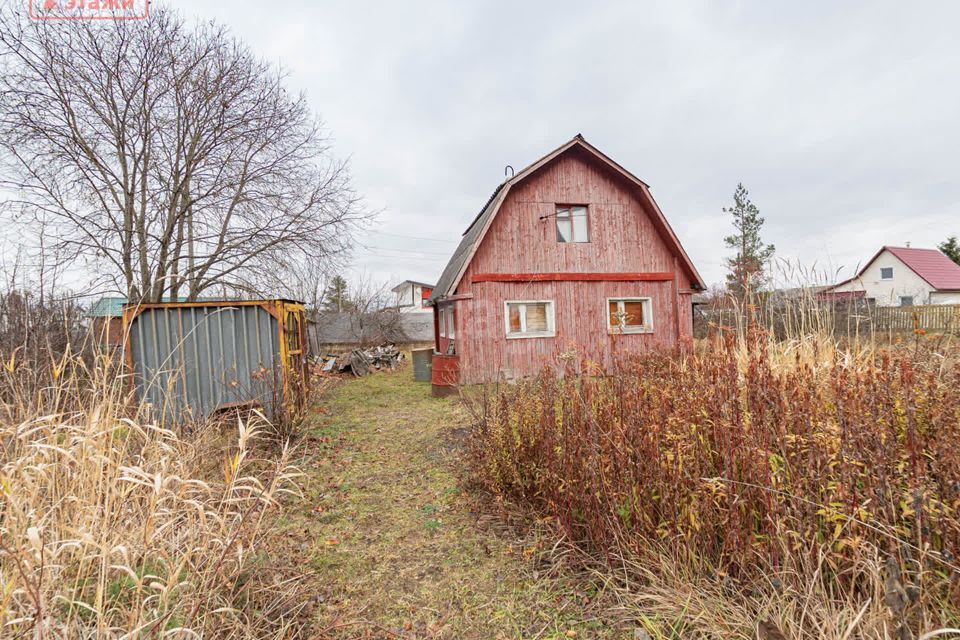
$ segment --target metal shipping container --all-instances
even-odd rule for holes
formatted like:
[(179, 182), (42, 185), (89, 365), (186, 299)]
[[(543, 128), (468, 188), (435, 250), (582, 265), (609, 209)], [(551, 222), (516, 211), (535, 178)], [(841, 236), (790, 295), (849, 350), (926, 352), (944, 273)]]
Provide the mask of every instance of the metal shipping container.
[(257, 406), (274, 418), (280, 412), (296, 412), (304, 405), (308, 384), (304, 308), (302, 303), (289, 300), (256, 300), (252, 301), (206, 301), (127, 305), (123, 311), (127, 364), (132, 372), (138, 401), (147, 405), (155, 418), (176, 423), (209, 416), (222, 409), (244, 406)]

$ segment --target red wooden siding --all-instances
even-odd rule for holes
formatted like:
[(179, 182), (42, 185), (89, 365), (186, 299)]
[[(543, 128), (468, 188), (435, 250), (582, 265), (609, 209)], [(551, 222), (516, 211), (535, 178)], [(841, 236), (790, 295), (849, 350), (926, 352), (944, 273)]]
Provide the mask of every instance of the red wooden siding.
[[(559, 354), (578, 350), (589, 360), (607, 366), (617, 353), (638, 351), (658, 345), (671, 345), (692, 333), (690, 298), (690, 280), (650, 219), (649, 204), (633, 185), (583, 152), (575, 148), (512, 188), (465, 272), (455, 294), (474, 296), (456, 301), (457, 328), (456, 343), (461, 382), (472, 383), (501, 375), (528, 376)], [(554, 300), (556, 337), (505, 339), (504, 300)], [(613, 335), (608, 332), (607, 297), (650, 297), (652, 306), (653, 333)], [(556, 239), (555, 205), (559, 203), (588, 205), (589, 243), (559, 243)]]
[(517, 282), (521, 283), (528, 282), (567, 281), (570, 282), (597, 281), (602, 282), (627, 281), (669, 281), (673, 279), (673, 272), (665, 272), (644, 273), (636, 272), (624, 272), (622, 273), (521, 273), (517, 274), (509, 273), (476, 273), (471, 278), (472, 282)]
[[(636, 352), (656, 345), (669, 346), (677, 340), (676, 324), (672, 312), (672, 292), (670, 283), (581, 283), (561, 282), (557, 283), (534, 283), (526, 285), (511, 283), (484, 283), (476, 286), (474, 299), (457, 302), (457, 310), (462, 322), (470, 325), (458, 335), (457, 348), (463, 382), (476, 382), (504, 375), (508, 377), (533, 374), (547, 361), (563, 353), (578, 351), (585, 359), (608, 367), (616, 353)], [(526, 300), (553, 300), (556, 336), (549, 338), (506, 339), (503, 300)], [(634, 297), (651, 297), (654, 332), (639, 334), (611, 334), (608, 329), (607, 298), (629, 298)]]

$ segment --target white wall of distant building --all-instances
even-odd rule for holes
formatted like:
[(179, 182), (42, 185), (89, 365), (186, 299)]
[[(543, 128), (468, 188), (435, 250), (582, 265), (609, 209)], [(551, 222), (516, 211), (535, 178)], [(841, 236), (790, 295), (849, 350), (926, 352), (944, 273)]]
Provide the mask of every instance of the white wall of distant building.
[[(952, 303), (953, 298), (960, 298), (960, 294), (949, 292), (937, 293), (934, 288), (898, 258), (886, 249), (864, 270), (861, 275), (832, 289), (833, 292), (847, 292), (864, 291), (866, 299), (874, 299), (877, 306), (901, 306), (907, 302), (916, 305)], [(892, 277), (886, 280), (882, 277), (884, 269), (892, 269)]]

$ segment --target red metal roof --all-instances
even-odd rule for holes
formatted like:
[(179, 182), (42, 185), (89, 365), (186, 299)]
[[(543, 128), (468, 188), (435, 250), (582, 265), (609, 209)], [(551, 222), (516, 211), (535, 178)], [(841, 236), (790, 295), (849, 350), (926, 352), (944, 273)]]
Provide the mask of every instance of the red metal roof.
[(940, 290), (960, 290), (960, 266), (938, 250), (931, 249), (886, 246), (885, 248), (904, 263), (934, 288)]

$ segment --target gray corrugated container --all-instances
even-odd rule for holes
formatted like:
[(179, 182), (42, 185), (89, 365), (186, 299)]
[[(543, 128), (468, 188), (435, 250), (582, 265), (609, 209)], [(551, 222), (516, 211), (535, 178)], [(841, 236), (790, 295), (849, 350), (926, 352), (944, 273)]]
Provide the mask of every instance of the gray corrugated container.
[(430, 382), (432, 374), (433, 347), (429, 348), (418, 349), (411, 351), (411, 357), (413, 365), (414, 381)]
[(127, 358), (132, 371), (138, 400), (147, 405), (155, 418), (175, 422), (206, 417), (221, 409), (244, 405), (259, 406), (271, 417), (279, 410), (302, 406), (306, 390), (306, 354), (302, 347), (304, 335), (303, 305), (292, 301), (272, 300), (268, 301), (213, 301), (140, 305), (132, 305), (124, 309), (124, 326), (128, 333)]

